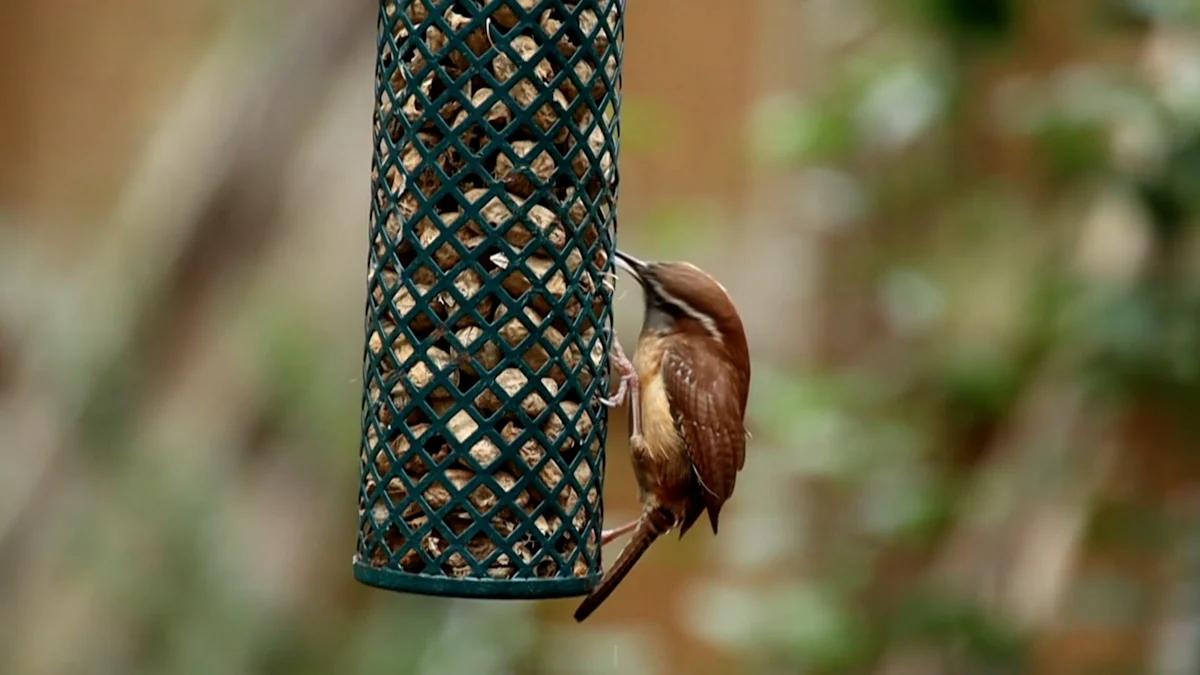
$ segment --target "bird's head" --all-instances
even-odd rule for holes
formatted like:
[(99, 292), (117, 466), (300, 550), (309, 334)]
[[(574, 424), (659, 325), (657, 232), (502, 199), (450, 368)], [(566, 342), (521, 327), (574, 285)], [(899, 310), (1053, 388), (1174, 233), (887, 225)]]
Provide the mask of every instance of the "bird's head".
[(618, 250), (614, 261), (642, 286), (645, 310), (642, 334), (665, 335), (680, 333), (710, 339), (721, 345), (737, 360), (748, 359), (746, 339), (743, 325), (733, 299), (723, 285), (710, 274), (688, 262), (680, 261), (644, 261)]

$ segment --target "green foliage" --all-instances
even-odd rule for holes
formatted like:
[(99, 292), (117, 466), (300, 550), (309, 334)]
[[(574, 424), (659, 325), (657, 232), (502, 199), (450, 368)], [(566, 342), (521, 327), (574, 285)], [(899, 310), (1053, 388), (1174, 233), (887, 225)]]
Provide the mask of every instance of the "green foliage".
[(1174, 533), (1170, 523), (1156, 510), (1134, 500), (1106, 499), (1097, 504), (1089, 524), (1088, 545), (1096, 550), (1137, 550), (1144, 551), (1165, 550), (1169, 545)]
[(315, 326), (307, 325), (304, 311), (286, 304), (263, 303), (255, 314), (247, 318), (246, 341), (258, 349), (258, 360), (265, 372), (264, 379), (267, 383), (266, 424), (278, 430), (293, 429), (318, 440), (312, 460), (330, 470), (346, 470), (339, 456), (324, 449), (341, 447), (358, 432), (358, 427), (353, 420), (353, 383), (345, 375), (345, 361), (322, 358), (331, 348)]
[(803, 476), (849, 480), (860, 475), (873, 464), (881, 444), (874, 434), (875, 428), (863, 424), (849, 408), (853, 395), (853, 383), (839, 378), (812, 378), (783, 375), (763, 369), (754, 382), (754, 398), (757, 403), (751, 412), (753, 426), (769, 437), (787, 443), (788, 461), (792, 470)]
[(1194, 403), (1200, 395), (1200, 292), (1193, 290), (1182, 292), (1158, 285), (1141, 285), (1124, 293), (1104, 295), (1089, 302), (1080, 324), (1080, 338), (1094, 356), (1090, 363), (1090, 372), (1102, 390), (1127, 402), (1139, 399), (1177, 413), (1177, 418), (1193, 434), (1200, 432), (1194, 416)]
[(1070, 594), (1065, 600), (1062, 615), (1066, 623), (1093, 630), (1134, 630), (1152, 620), (1155, 611), (1154, 602), (1146, 584), (1115, 569), (1093, 569), (1081, 571), (1077, 576)]
[(991, 669), (1002, 668), (1002, 672), (1020, 672), (1026, 655), (1026, 642), (1018, 632), (974, 604), (935, 589), (914, 591), (898, 609), (891, 623), (890, 634), (906, 643), (921, 644), (933, 644), (949, 647), (960, 667), (968, 667), (967, 672), (976, 672), (975, 668)]
[(1182, 240), (1189, 229), (1195, 225), (1196, 214), (1200, 209), (1200, 128), (1179, 134), (1167, 155), (1160, 170), (1134, 177), (1133, 181), (1151, 218), (1151, 223), (1163, 249), (1169, 251)]
[(903, 148), (926, 133), (941, 120), (949, 100), (950, 83), (948, 73), (919, 57), (897, 61), (876, 59), (864, 54), (841, 66), (838, 76), (830, 79), (826, 90), (812, 102), (785, 95), (779, 95), (760, 102), (751, 121), (750, 154), (758, 162), (781, 165), (837, 162), (860, 152), (878, 150), (895, 151)]
[(1125, 22), (1144, 27), (1151, 22), (1160, 21), (1180, 24), (1188, 22), (1195, 22), (1200, 16), (1200, 8), (1191, 0), (1109, 0), (1102, 5), (1114, 20)]
[(850, 598), (838, 594), (834, 589), (803, 584), (794, 584), (774, 589), (759, 600), (763, 618), (749, 647), (809, 668), (832, 669), (855, 664), (862, 649), (864, 636), (862, 623), (851, 612)]
[(1035, 139), (1042, 156), (1042, 165), (1051, 177), (1060, 180), (1071, 180), (1085, 177), (1098, 170), (1102, 170), (1107, 151), (1105, 130), (1101, 123), (1068, 119), (1063, 117), (1053, 117), (1042, 124), (1035, 134)]
[(932, 30), (967, 45), (993, 44), (1009, 39), (1014, 29), (1021, 6), (1021, 0), (906, 0), (905, 8), (913, 15), (929, 25)]
[[(752, 152), (779, 165), (823, 163), (849, 171), (875, 199), (878, 232), (853, 243), (871, 251), (858, 277), (875, 278), (883, 322), (892, 333), (866, 340), (867, 367), (839, 363), (802, 375), (783, 375), (757, 366), (754, 418), (758, 442), (775, 447), (794, 485), (813, 486), (821, 496), (821, 515), (837, 523), (806, 523), (796, 555), (807, 561), (802, 593), (791, 580), (774, 584), (773, 620), (793, 624), (772, 634), (797, 646), (794, 652), (749, 643), (746, 653), (807, 672), (859, 674), (870, 659), (906, 646), (931, 647), (950, 662), (942, 672), (1027, 673), (1034, 635), (968, 600), (890, 566), (907, 555), (936, 555), (948, 526), (975, 501), (962, 480), (944, 460), (993, 452), (1037, 452), (995, 443), (992, 436), (1014, 431), (1018, 406), (1052, 355), (1066, 362), (1064, 377), (1079, 377), (1095, 408), (1173, 410), (1180, 429), (1200, 430), (1195, 413), (1200, 394), (1200, 295), (1195, 282), (1195, 223), (1200, 206), (1200, 154), (1192, 134), (1196, 108), (1178, 86), (1155, 89), (1139, 74), (1084, 57), (1059, 71), (1033, 72), (1020, 67), (1025, 3), (914, 0), (903, 5), (913, 23), (891, 32), (877, 52), (865, 47), (834, 61), (816, 96), (773, 99), (758, 112)], [(1146, 211), (1153, 245), (1145, 266), (1128, 281), (1083, 275), (1074, 263), (1088, 200), (1105, 184), (1131, 185)], [(1137, 548), (1161, 553), (1180, 536), (1156, 504), (1103, 502), (1091, 516), (1087, 545), (1097, 550)], [(989, 156), (958, 163), (963, 143), (980, 153), (1018, 145), (1032, 151), (1020, 174), (992, 175)], [(1082, 581), (1072, 596), (1103, 605), (1130, 605), (1121, 611), (1136, 626), (1138, 602)], [(896, 575), (900, 598), (860, 615), (854, 592), (867, 592)], [(993, 88), (963, 79), (985, 57), (988, 71), (1010, 57), (1015, 67)], [(918, 57), (896, 58), (900, 36), (929, 40)], [(1188, 14), (1179, 3), (1142, 4), (1159, 19)], [(1034, 482), (1057, 485), (1064, 467), (1055, 464)], [(994, 105), (965, 105), (967, 94), (995, 96)], [(1030, 443), (1056, 447), (1073, 441), (1035, 435)], [(954, 60), (940, 68), (927, 54), (951, 53)], [(873, 347), (890, 356), (877, 362)]]
[(957, 354), (949, 360), (938, 373), (939, 392), (946, 402), (948, 416), (952, 425), (961, 428), (969, 428), (994, 422), (1007, 412), (1021, 390), (1028, 370), (1027, 364), (1021, 361), (1022, 354), (1002, 349), (981, 348)]
[(834, 105), (826, 106), (813, 106), (787, 96), (780, 96), (760, 103), (751, 126), (751, 156), (757, 161), (768, 164), (788, 164), (820, 161), (837, 156), (852, 144), (854, 138), (850, 118), (846, 110)]

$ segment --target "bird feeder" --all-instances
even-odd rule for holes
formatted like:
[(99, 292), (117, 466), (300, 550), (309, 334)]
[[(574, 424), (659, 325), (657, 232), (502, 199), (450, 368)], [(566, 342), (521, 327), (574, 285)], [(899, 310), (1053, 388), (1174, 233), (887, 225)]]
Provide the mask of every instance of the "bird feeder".
[(616, 0), (385, 0), (379, 18), (364, 386), (356, 579), (373, 587), (442, 596), (530, 599), (584, 595), (601, 577), (600, 533), (607, 408), (598, 400), (610, 393), (611, 283), (615, 230), (623, 6)]

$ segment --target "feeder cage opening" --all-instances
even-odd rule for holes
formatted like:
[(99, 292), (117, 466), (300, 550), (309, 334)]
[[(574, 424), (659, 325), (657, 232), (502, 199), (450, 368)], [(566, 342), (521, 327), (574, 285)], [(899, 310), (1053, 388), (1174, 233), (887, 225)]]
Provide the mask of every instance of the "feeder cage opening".
[(354, 575), (365, 584), (393, 590), (459, 597), (550, 598), (585, 594), (600, 580), (603, 470), (608, 411), (599, 399), (610, 392), (612, 264), (615, 236), (623, 6), (616, 0), (394, 0), (382, 2), (379, 19), (361, 454), (360, 519)]

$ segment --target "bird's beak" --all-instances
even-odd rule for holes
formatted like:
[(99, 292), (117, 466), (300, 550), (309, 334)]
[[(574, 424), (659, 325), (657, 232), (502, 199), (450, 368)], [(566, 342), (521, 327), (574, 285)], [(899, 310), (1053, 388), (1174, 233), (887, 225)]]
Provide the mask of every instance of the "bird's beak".
[(615, 253), (615, 261), (617, 266), (628, 272), (639, 284), (643, 284), (644, 277), (644, 273), (647, 267), (646, 263), (617, 249)]

